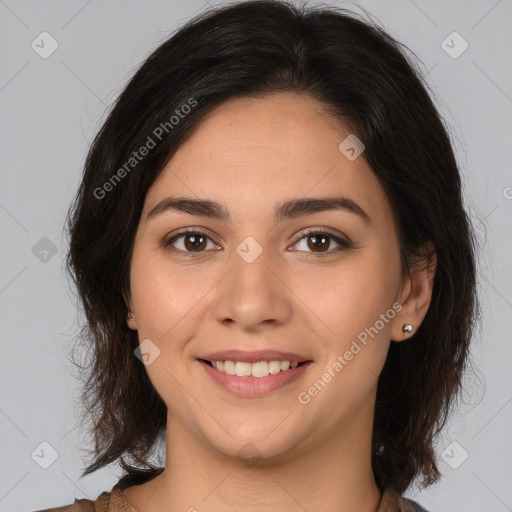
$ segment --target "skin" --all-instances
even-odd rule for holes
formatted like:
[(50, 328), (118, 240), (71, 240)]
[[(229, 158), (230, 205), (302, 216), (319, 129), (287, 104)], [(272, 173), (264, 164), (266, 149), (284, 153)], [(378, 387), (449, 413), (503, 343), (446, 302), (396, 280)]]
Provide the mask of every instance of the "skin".
[[(371, 469), (371, 437), (377, 382), (392, 339), (398, 343), (412, 335), (402, 333), (402, 324), (411, 323), (417, 331), (430, 304), (435, 267), (420, 269), (407, 278), (401, 273), (397, 228), (385, 191), (362, 156), (351, 162), (337, 148), (349, 132), (314, 99), (291, 93), (279, 93), (264, 98), (231, 100), (212, 111), (179, 148), (148, 192), (135, 239), (131, 265), (128, 326), (138, 331), (139, 340), (151, 339), (161, 353), (146, 369), (154, 387), (168, 406), (166, 467), (163, 473), (149, 482), (125, 490), (126, 499), (140, 512), (168, 510), (255, 511), (375, 512), (382, 498)], [(210, 352), (235, 348), (243, 350), (274, 349), (298, 354), (314, 361), (300, 379), (261, 398), (236, 397), (216, 385), (195, 358)], [(348, 211), (323, 211), (275, 223), (272, 216), (275, 202), (298, 198), (340, 195), (355, 201), (370, 216), (370, 224)], [(358, 334), (374, 324), (396, 302), (403, 307), (307, 404), (300, 403), (297, 396), (315, 383), (349, 347)], [(169, 195), (215, 200), (228, 208), (232, 220), (224, 221), (169, 210), (148, 220), (148, 212)], [(179, 255), (162, 246), (178, 229), (188, 227), (212, 234), (196, 259), (189, 256), (194, 249), (185, 235), (173, 243)], [(305, 228), (326, 229), (351, 241), (351, 248), (342, 248), (332, 239), (316, 250), (308, 236), (296, 234)], [(264, 251), (249, 265), (235, 250), (248, 235), (254, 238)], [(241, 449), (250, 445), (260, 459), (252, 465), (237, 455)]]

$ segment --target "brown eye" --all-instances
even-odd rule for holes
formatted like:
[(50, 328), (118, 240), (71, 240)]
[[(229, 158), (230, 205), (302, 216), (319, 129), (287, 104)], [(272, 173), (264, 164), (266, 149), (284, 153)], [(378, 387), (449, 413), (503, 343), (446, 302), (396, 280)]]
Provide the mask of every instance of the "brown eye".
[(322, 253), (324, 250), (328, 250), (330, 243), (330, 237), (323, 235), (307, 235), (308, 243), (308, 247), (314, 251), (318, 248)]
[[(199, 231), (183, 230), (174, 235), (163, 243), (164, 248), (179, 254), (194, 256), (199, 256), (211, 249), (220, 249), (221, 247), (213, 242), (210, 236), (205, 233)], [(303, 233), (299, 241), (294, 244), (301, 252), (308, 252), (318, 256), (326, 256), (351, 247), (351, 243), (348, 241), (329, 232), (317, 231), (310, 231), (306, 233)], [(301, 248), (302, 240), (307, 240), (305, 247)], [(333, 241), (337, 246), (332, 248)], [(210, 247), (207, 246), (210, 241)]]
[(196, 250), (201, 251), (206, 247), (206, 243), (207, 237), (200, 234), (188, 234), (184, 236), (184, 245), (187, 250), (194, 251)]
[[(331, 233), (327, 232), (310, 231), (306, 233), (302, 233), (302, 237), (293, 245), (302, 251), (313, 253), (320, 256), (331, 254), (351, 247), (351, 243), (346, 240)], [(305, 245), (301, 249), (301, 244), (304, 239), (307, 240)], [(332, 248), (332, 242), (337, 243), (337, 247)]]
[(164, 247), (172, 252), (181, 253), (194, 255), (194, 253), (204, 253), (208, 247), (208, 242), (210, 242), (210, 248), (218, 248), (219, 246), (215, 244), (207, 234), (196, 231), (189, 231), (185, 230), (180, 232), (163, 243)]

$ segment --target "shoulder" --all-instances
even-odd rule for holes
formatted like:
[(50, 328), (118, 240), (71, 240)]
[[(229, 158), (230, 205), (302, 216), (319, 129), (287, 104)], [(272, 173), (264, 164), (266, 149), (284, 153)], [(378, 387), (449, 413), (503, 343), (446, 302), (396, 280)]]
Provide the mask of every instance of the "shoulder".
[(408, 512), (429, 512), (414, 500), (403, 497), (401, 498), (406, 508), (405, 510)]
[(377, 512), (429, 512), (418, 503), (411, 499), (405, 497), (388, 488), (384, 490), (379, 508), (378, 508)]
[(37, 512), (113, 512), (119, 510), (112, 507), (112, 499), (117, 492), (113, 490), (110, 492), (103, 492), (96, 500), (82, 499), (76, 499), (72, 504), (36, 511)]
[(34, 512), (96, 512), (95, 507), (94, 501), (90, 500), (82, 499), (80, 500), (76, 500), (73, 504), (41, 510)]
[(65, 506), (36, 511), (37, 512), (138, 512), (129, 502), (124, 493), (124, 489), (131, 486), (140, 484), (152, 479), (165, 469), (163, 468), (152, 468), (152, 470), (133, 470), (120, 479), (112, 488), (110, 492), (105, 491), (95, 500), (83, 499), (77, 500), (73, 503)]

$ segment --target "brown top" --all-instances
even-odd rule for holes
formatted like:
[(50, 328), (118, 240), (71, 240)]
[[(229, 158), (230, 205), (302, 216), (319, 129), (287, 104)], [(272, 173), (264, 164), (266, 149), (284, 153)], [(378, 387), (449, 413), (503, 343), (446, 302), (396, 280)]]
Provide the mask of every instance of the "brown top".
[[(86, 499), (78, 499), (72, 504), (62, 507), (46, 509), (38, 512), (138, 512), (128, 501), (123, 491), (116, 484), (110, 492), (105, 491), (94, 501)], [(376, 512), (428, 512), (414, 501), (400, 496), (391, 490), (387, 488), (383, 493), (381, 501)]]

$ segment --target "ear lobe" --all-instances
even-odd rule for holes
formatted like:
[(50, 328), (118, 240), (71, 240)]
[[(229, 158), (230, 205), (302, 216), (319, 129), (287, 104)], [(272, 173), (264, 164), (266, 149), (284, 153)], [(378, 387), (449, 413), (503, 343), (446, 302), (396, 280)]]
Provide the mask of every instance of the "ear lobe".
[[(391, 339), (398, 342), (410, 338), (419, 328), (429, 308), (432, 296), (435, 274), (437, 266), (437, 257), (432, 243), (429, 241), (425, 248), (425, 254), (431, 254), (431, 257), (426, 257), (422, 265), (412, 269), (405, 286), (403, 286), (399, 302), (402, 306), (402, 310), (394, 317), (391, 335)], [(412, 330), (405, 325), (407, 324), (412, 325)]]
[(128, 327), (134, 330), (138, 329), (137, 328), (137, 324), (134, 313), (133, 312), (133, 306), (130, 293), (128, 292), (123, 292), (123, 297), (128, 310), (127, 317), (127, 323)]
[(129, 328), (133, 330), (137, 330), (137, 323), (134, 315), (130, 310), (128, 313), (127, 324)]

